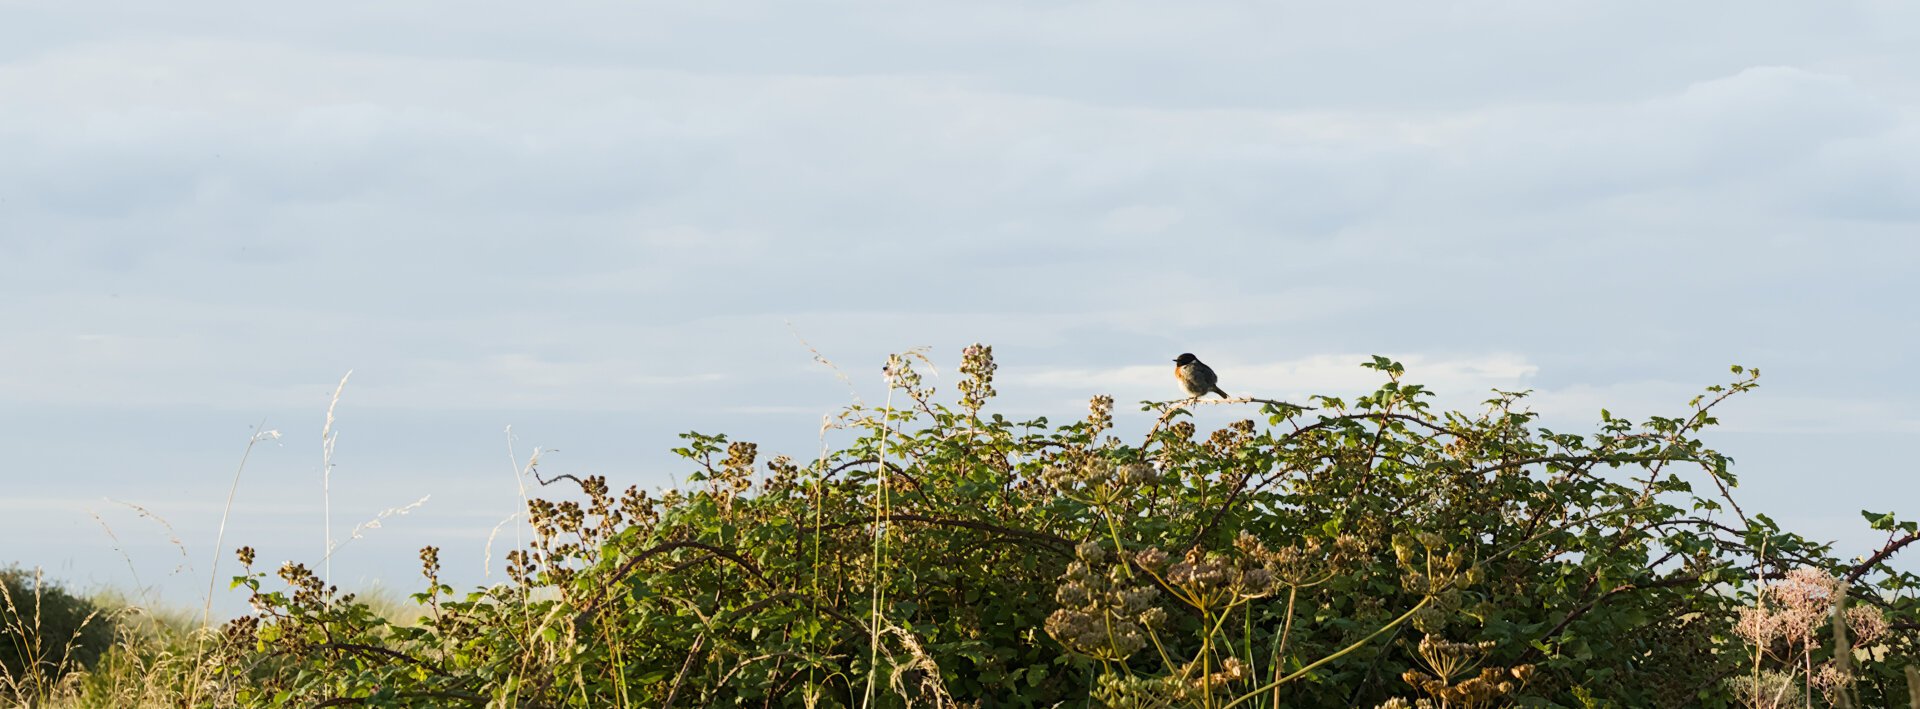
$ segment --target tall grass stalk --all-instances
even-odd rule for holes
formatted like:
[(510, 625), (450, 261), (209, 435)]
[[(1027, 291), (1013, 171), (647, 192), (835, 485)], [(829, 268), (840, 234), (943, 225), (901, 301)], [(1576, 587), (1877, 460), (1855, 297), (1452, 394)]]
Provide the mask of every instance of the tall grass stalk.
[[(518, 459), (514, 444), (514, 438), (511, 424), (505, 430), (507, 450), (509, 457), (510, 469), (514, 477), (520, 500), (520, 506), (517, 514), (526, 512), (528, 497), (525, 482), (525, 473)], [(525, 545), (522, 525), (516, 524), (514, 528), (515, 534), (515, 550), (523, 550)], [(527, 467), (531, 468), (538, 457), (537, 450), (535, 454), (529, 461)]]
[(1909, 701), (1911, 709), (1920, 709), (1920, 666), (1909, 664), (1904, 667), (1904, 672), (1907, 682), (1909, 694)]
[[(255, 428), (244, 449), (224, 504), (217, 530), (210, 563), (208, 584), (203, 603), (200, 631), (195, 634), (195, 654), (199, 655), (205, 652), (205, 643), (211, 627), (211, 609), (218, 578), (220, 558), (223, 554), (225, 533), (240, 482), (254, 446), (263, 440), (278, 440), (281, 434), (276, 430), (266, 429), (264, 419)], [(196, 705), (202, 683), (196, 680), (188, 683), (188, 706)], [(331, 424), (331, 409), (328, 418)]]
[(229, 489), (219, 522), (210, 560), (209, 577), (206, 594), (203, 600), (203, 608), (201, 628), (210, 626), (211, 608), (217, 583), (220, 558), (223, 554), (224, 544), (224, 537), (239, 484), (254, 446), (262, 440), (281, 438), (278, 430), (266, 430), (264, 418), (249, 438)]
[(325, 538), (322, 549), (325, 574), (327, 579), (332, 580), (330, 557), (333, 545), (333, 538), (331, 533), (330, 492), (330, 473), (333, 466), (332, 460), (334, 447), (338, 434), (333, 429), (335, 421), (335, 411), (345, 386), (353, 371), (349, 370), (341, 379), (332, 396), (327, 410), (322, 432), (323, 519), (323, 533)]
[(884, 597), (883, 589), (885, 562), (885, 541), (888, 528), (890, 477), (887, 471), (887, 446), (890, 436), (891, 417), (894, 388), (890, 369), (887, 396), (883, 409), (878, 456), (878, 481), (874, 507), (875, 521), (870, 629), (870, 653), (867, 682), (862, 706), (871, 706), (876, 687), (880, 644), (881, 603)]
[[(827, 472), (828, 448), (826, 438), (827, 432), (834, 426), (834, 417), (830, 414), (824, 414), (818, 432), (820, 451), (816, 461), (814, 488), (811, 553), (809, 570), (810, 588), (810, 616), (817, 627), (824, 627), (819, 607), (821, 595), (820, 588), (820, 559), (824, 504), (826, 492), (825, 483)], [(816, 704), (816, 668), (810, 666), (808, 670), (809, 688), (803, 698), (810, 709)]]
[(125, 551), (119, 538), (107, 521), (96, 512), (89, 508), (88, 513), (102, 529), (109, 539), (113, 550), (120, 555), (129, 570), (132, 581), (136, 590), (144, 593), (145, 587), (140, 580), (140, 576), (129, 554)]

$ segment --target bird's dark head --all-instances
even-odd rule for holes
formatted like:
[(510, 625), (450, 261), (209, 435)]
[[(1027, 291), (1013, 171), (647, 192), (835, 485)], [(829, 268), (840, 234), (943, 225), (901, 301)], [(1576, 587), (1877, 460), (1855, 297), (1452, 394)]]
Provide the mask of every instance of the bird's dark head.
[(1194, 363), (1199, 361), (1192, 353), (1182, 353), (1173, 361), (1178, 365), (1185, 365)]

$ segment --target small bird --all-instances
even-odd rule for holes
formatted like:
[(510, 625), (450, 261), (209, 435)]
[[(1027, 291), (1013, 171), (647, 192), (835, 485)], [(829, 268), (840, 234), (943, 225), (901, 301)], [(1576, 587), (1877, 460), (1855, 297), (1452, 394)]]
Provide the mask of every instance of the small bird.
[(1196, 398), (1212, 393), (1217, 393), (1223, 398), (1232, 398), (1217, 386), (1218, 377), (1210, 367), (1199, 361), (1192, 353), (1184, 353), (1175, 359), (1175, 374), (1181, 385), (1190, 396)]

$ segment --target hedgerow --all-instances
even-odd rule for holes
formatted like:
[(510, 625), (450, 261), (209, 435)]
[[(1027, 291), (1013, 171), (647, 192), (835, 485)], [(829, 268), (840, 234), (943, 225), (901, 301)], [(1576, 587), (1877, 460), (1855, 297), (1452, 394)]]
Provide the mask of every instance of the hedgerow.
[[(1906, 700), (1904, 668), (1915, 656), (1916, 577), (1889, 564), (1920, 532), (1891, 514), (1868, 515), (1889, 536), (1886, 546), (1849, 561), (1736, 503), (1733, 462), (1700, 441), (1722, 401), (1755, 388), (1758, 372), (1739, 369), (1673, 414), (1633, 422), (1602, 411), (1594, 431), (1574, 433), (1543, 428), (1521, 392), (1495, 392), (1474, 412), (1440, 411), (1395, 361), (1372, 359), (1380, 388), (1355, 397), (1142, 402), (1152, 430), (1128, 441), (1113, 435), (1113, 399), (1096, 396), (1078, 421), (1012, 420), (993, 412), (995, 365), (988, 347), (964, 351), (955, 400), (943, 400), (919, 374), (915, 355), (891, 358), (885, 404), (851, 406), (825, 422), (817, 459), (761, 458), (755, 444), (718, 434), (684, 433), (688, 485), (656, 494), (589, 475), (539, 478), (554, 495), (527, 501), (533, 540), (509, 555), (509, 583), (462, 591), (440, 580), (439, 549), (422, 550), (421, 620), (396, 624), (299, 564), (258, 571), (247, 548), (236, 581), (259, 611), (224, 625), (194, 694), (213, 704), (328, 706), (660, 706), (1563, 707), (1886, 706)], [(1192, 419), (1199, 406), (1225, 406), (1248, 417), (1207, 432)]]

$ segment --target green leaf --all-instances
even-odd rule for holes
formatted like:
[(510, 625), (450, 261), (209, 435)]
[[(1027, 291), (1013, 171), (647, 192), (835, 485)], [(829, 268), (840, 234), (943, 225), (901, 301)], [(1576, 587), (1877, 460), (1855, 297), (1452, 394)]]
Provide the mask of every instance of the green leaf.
[(1894, 524), (1896, 520), (1895, 513), (1891, 512), (1883, 513), (1876, 513), (1862, 509), (1861, 514), (1870, 524), (1872, 529), (1884, 531), (1889, 531), (1894, 529)]

